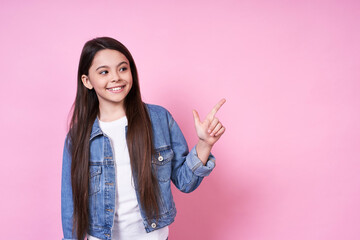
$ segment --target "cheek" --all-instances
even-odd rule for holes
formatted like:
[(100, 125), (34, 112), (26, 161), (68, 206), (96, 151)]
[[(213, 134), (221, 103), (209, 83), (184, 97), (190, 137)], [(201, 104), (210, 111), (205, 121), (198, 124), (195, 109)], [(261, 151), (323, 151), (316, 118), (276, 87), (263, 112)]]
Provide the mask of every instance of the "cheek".
[(128, 81), (128, 82), (130, 86), (130, 88), (131, 88), (133, 84), (133, 80), (131, 74)]

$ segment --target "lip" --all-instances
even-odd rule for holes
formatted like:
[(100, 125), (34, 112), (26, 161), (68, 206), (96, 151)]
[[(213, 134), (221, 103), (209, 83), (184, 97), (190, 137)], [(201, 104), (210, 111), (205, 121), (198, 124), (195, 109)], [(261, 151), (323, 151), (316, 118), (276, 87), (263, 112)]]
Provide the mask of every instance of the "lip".
[(125, 84), (121, 85), (119, 85), (107, 88), (105, 89), (109, 89), (121, 87), (125, 87)]
[[(117, 85), (119, 86), (114, 86), (110, 88), (106, 88), (106, 90), (112, 93), (118, 93), (123, 91), (126, 85)], [(111, 90), (115, 88), (121, 88), (118, 90)]]

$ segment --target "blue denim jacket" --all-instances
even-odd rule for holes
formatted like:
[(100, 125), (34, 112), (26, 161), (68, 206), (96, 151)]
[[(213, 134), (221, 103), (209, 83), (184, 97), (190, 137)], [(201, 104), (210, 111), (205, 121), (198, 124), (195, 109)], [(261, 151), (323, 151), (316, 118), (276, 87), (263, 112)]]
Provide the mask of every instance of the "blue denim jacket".
[[(154, 105), (147, 104), (153, 130), (153, 138), (155, 151), (152, 160), (152, 164), (153, 170), (157, 177), (160, 189), (160, 218), (157, 220), (147, 218), (144, 211), (139, 204), (145, 230), (148, 232), (167, 226), (173, 222), (176, 214), (176, 210), (170, 186), (170, 179), (179, 190), (188, 193), (196, 189), (199, 185), (204, 177), (210, 174), (215, 165), (215, 159), (211, 153), (205, 167), (197, 156), (195, 146), (189, 153), (186, 141), (179, 127), (169, 112), (162, 107)], [(110, 139), (100, 130), (98, 119), (93, 123), (90, 139), (90, 164), (89, 193), (89, 226), (88, 233), (93, 236), (102, 239), (110, 240), (112, 236), (112, 232), (115, 210), (115, 166)], [(61, 197), (62, 227), (64, 236), (63, 240), (76, 239), (76, 234), (72, 235), (73, 219), (73, 206), (71, 180), (71, 157), (67, 143), (67, 138), (64, 146), (62, 172)]]

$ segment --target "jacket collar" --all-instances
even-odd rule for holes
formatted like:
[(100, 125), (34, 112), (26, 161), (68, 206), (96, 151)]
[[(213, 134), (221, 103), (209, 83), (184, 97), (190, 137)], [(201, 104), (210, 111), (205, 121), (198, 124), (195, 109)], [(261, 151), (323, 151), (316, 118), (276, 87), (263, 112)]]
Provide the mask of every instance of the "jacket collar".
[[(97, 116), (93, 124), (91, 133), (90, 137), (90, 141), (95, 137), (99, 135), (104, 135), (104, 134), (101, 129), (99, 124), (99, 120)], [(125, 126), (125, 130), (127, 134), (127, 132), (128, 126)]]
[(93, 124), (91, 133), (90, 137), (90, 141), (91, 140), (95, 137), (99, 135), (102, 135), (103, 133), (99, 125), (99, 121), (97, 116)]

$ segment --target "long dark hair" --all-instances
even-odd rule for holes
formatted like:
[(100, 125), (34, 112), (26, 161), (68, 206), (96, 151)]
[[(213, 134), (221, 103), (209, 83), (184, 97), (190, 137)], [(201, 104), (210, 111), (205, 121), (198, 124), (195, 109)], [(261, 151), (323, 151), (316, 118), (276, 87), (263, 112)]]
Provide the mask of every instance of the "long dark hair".
[(106, 37), (101, 37), (88, 41), (84, 46), (80, 58), (78, 70), (76, 98), (72, 108), (73, 113), (69, 128), (69, 134), (71, 142), (71, 154), (72, 158), (71, 169), (71, 179), (74, 208), (74, 215), (73, 232), (76, 231), (78, 239), (83, 239), (89, 225), (88, 191), (89, 183), (89, 159), (90, 155), (89, 142), (92, 126), (99, 112), (99, 102), (94, 88), (90, 90), (83, 85), (81, 78), (83, 74), (87, 75), (95, 54), (99, 51), (105, 49), (110, 49), (119, 51), (128, 59), (131, 71), (133, 82), (132, 87), (125, 99), (124, 103), (126, 115), (128, 119), (127, 141), (133, 175), (139, 195), (141, 204), (148, 218), (158, 217), (159, 208), (157, 199), (159, 195), (159, 187), (151, 168), (151, 157), (153, 153), (153, 146), (151, 122), (145, 104), (142, 102), (136, 66), (132, 56), (128, 50), (123, 44), (112, 38)]

